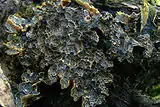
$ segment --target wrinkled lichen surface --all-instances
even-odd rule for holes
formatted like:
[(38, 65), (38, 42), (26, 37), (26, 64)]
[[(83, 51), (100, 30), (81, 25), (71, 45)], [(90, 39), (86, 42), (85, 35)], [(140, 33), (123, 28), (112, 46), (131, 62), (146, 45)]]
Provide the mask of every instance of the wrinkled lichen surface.
[[(157, 85), (159, 81), (159, 73), (157, 73), (159, 69), (159, 49), (160, 45), (159, 38), (159, 17), (160, 10), (158, 7), (159, 2), (155, 1), (156, 2), (144, 0), (140, 2), (135, 2), (131, 0), (127, 1), (116, 1), (104, 0), (100, 1), (94, 0), (92, 2), (87, 0), (57, 0), (35, 1), (37, 0), (29, 1), (26, 0), (22, 1), (16, 1), (11, 4), (9, 0), (2, 2), (1, 6), (8, 4), (12, 7), (10, 14), (7, 13), (9, 9), (2, 9), (5, 14), (1, 16), (2, 30), (0, 37), (1, 38), (0, 47), (3, 61), (4, 65), (9, 67), (8, 69), (18, 72), (16, 75), (8, 72), (6, 74), (11, 81), (15, 100), (16, 107), (28, 107), (32, 103), (37, 101), (43, 98), (42, 92), (39, 89), (39, 84), (44, 83), (51, 86), (59, 81), (61, 89), (64, 90), (71, 87), (69, 93), (75, 102), (82, 99), (82, 103), (81, 106), (86, 107), (95, 107), (95, 106), (107, 103), (107, 98), (116, 98), (113, 93), (119, 94), (119, 88), (110, 91), (110, 86), (117, 83), (117, 73), (115, 76), (118, 67), (122, 73), (126, 71), (126, 75), (130, 74), (138, 78), (134, 83), (130, 77), (119, 78), (121, 80), (129, 81), (128, 85), (131, 79), (134, 85), (130, 86), (135, 89), (146, 90), (142, 93), (148, 93), (153, 99), (158, 100), (159, 92), (154, 92), (159, 89)], [(130, 67), (133, 64), (135, 68), (139, 68), (142, 70), (136, 69), (136, 74), (134, 69), (123, 68), (123, 64)], [(152, 82), (148, 82), (148, 78), (153, 79), (152, 76), (147, 74), (151, 72), (157, 75)], [(122, 100), (127, 100), (129, 95), (125, 92), (121, 93), (127, 96)], [(127, 107), (124, 105), (119, 105), (119, 101), (116, 105), (116, 107)], [(134, 91), (128, 89), (129, 93)], [(124, 96), (120, 94), (118, 96), (119, 97)], [(146, 75), (142, 76), (141, 72)], [(19, 68), (15, 67), (22, 66)]]

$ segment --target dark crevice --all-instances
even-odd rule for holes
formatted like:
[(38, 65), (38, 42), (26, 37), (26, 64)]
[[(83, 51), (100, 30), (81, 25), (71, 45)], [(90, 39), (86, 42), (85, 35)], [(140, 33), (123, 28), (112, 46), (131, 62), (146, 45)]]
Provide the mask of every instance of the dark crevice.
[(38, 3), (39, 4), (44, 0), (30, 0), (34, 2), (32, 3)]
[(96, 32), (99, 37), (99, 41), (97, 47), (102, 49), (104, 53), (110, 48), (111, 44), (111, 42), (109, 40), (105, 35), (102, 30), (97, 27), (93, 28), (91, 30)]
[(135, 79), (138, 74), (142, 72), (144, 72), (144, 71), (141, 66), (141, 65), (135, 62), (131, 63), (129, 63), (125, 60), (122, 62), (117, 61), (119, 60), (114, 60), (114, 66), (113, 71), (112, 71), (115, 76), (115, 80), (117, 75), (117, 77), (124, 77), (119, 79), (121, 79), (125, 81), (127, 77), (130, 82), (135, 82)]
[(142, 58), (143, 56), (143, 54), (145, 50), (145, 48), (143, 47), (138, 46), (134, 46), (133, 51), (133, 56), (136, 58)]
[(156, 42), (158, 43), (154, 43), (155, 48), (158, 50), (159, 50), (160, 46), (160, 42)]
[(59, 81), (57, 82), (52, 85), (48, 85), (42, 82), (37, 85), (38, 89), (38, 90), (40, 93), (41, 98), (39, 100), (33, 101), (31, 104), (29, 101), (29, 106), (25, 106), (28, 107), (81, 107), (82, 100), (81, 98), (76, 102), (74, 102), (72, 97), (70, 96), (70, 92), (73, 85), (72, 83), (67, 89), (63, 89), (63, 91), (60, 86), (60, 82)]
[(99, 37), (100, 41), (102, 39), (106, 39), (105, 35), (102, 30), (97, 27), (93, 28), (91, 28), (91, 30), (96, 32)]

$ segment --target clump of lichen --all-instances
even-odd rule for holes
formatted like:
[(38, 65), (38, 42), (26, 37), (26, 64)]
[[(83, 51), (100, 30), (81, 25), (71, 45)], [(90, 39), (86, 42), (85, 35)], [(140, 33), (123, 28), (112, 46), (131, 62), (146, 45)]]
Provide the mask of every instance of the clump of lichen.
[[(101, 104), (105, 101), (105, 96), (108, 96), (108, 89), (105, 84), (110, 84), (112, 80), (112, 76), (107, 68), (109, 68), (113, 66), (112, 62), (108, 60), (103, 51), (104, 50), (98, 48), (99, 40), (99, 36), (92, 28), (98, 27), (100, 18), (100, 15), (96, 15), (91, 17), (88, 11), (80, 7), (65, 7), (65, 9), (60, 7), (54, 8), (47, 6), (42, 8), (42, 10), (34, 10), (39, 12), (39, 17), (42, 17), (42, 21), (34, 28), (33, 28), (25, 34), (31, 36), (27, 38), (28, 43), (25, 48), (25, 52), (20, 58), (20, 62), (25, 66), (29, 66), (41, 55), (44, 57), (39, 61), (38, 66), (42, 69), (49, 67), (48, 72), (48, 80), (45, 80), (47, 84), (52, 84), (57, 81), (58, 78), (60, 78), (61, 89), (67, 88), (70, 84), (70, 81), (73, 81), (73, 87), (71, 91), (71, 95), (76, 102), (81, 96), (83, 100), (83, 106), (88, 106), (92, 105), (93, 106)], [(92, 18), (88, 21), (86, 17)]]

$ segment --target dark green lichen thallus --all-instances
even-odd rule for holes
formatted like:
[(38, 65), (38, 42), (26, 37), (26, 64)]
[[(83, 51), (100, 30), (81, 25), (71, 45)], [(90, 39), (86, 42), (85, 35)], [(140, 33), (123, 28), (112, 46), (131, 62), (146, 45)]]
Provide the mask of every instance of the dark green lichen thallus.
[[(130, 30), (131, 27), (136, 24), (136, 21), (140, 19), (140, 14), (136, 13), (133, 10), (130, 15), (122, 11), (117, 11), (115, 16), (108, 12), (102, 10), (100, 11), (85, 0), (67, 0), (55, 1), (47, 0), (46, 2), (42, 2), (42, 5), (32, 6), (34, 16), (30, 18), (24, 18), (23, 15), (15, 14), (9, 16), (6, 25), (9, 35), (7, 36), (16, 35), (4, 44), (7, 48), (9, 50), (8, 55), (16, 55), (22, 52), (22, 55), (16, 56), (21, 65), (27, 70), (23, 72), (21, 77), (23, 82), (18, 85), (19, 92), (16, 103), (21, 99), (25, 100), (33, 95), (33, 99), (37, 95), (39, 99), (38, 92), (33, 89), (34, 85), (42, 81), (49, 85), (50, 85), (60, 80), (61, 89), (67, 89), (73, 82), (73, 86), (70, 93), (75, 102), (82, 97), (82, 107), (94, 107), (101, 104), (106, 102), (106, 97), (109, 96), (109, 90), (106, 84), (112, 84), (113, 80), (113, 76), (110, 71), (114, 65), (112, 60), (116, 59), (120, 62), (126, 60), (131, 64), (137, 57), (138, 59), (140, 55), (142, 59), (147, 58), (151, 58), (154, 48), (153, 43), (150, 39), (151, 35), (148, 33), (144, 34), (140, 32), (140, 29), (143, 29), (146, 24), (147, 19), (140, 22), (139, 31), (138, 34), (136, 30), (137, 25), (132, 29)], [(131, 4), (123, 3), (123, 5), (130, 6), (132, 10), (134, 7), (139, 10), (139, 8)], [(146, 1), (144, 6), (148, 10), (148, 5)], [(141, 14), (144, 18), (149, 13), (145, 14)], [(68, 5), (63, 6), (65, 1)], [(141, 49), (141, 53), (140, 51), (136, 49)], [(72, 4), (68, 4), (74, 2)]]

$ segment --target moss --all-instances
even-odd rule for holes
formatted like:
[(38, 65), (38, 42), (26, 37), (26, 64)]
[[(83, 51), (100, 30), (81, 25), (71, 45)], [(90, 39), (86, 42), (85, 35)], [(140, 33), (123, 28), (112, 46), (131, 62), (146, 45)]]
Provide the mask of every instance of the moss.
[(151, 97), (155, 100), (160, 99), (160, 84), (154, 86), (153, 87), (150, 91), (150, 93)]

